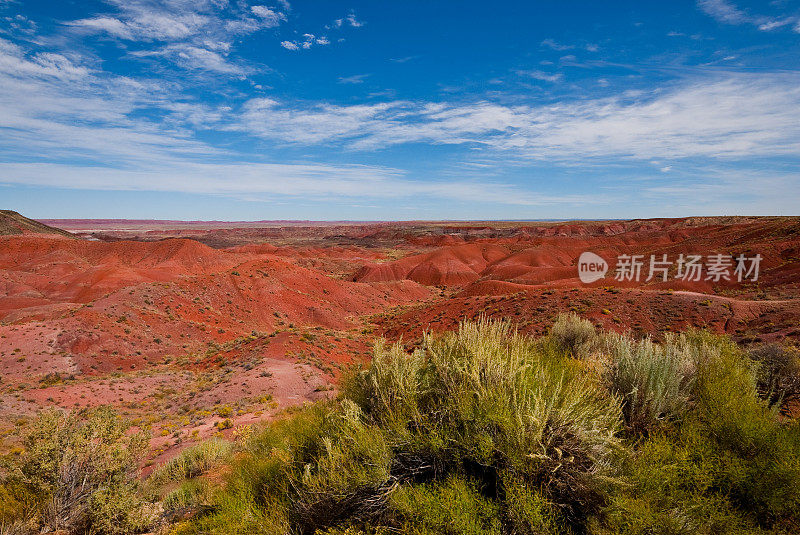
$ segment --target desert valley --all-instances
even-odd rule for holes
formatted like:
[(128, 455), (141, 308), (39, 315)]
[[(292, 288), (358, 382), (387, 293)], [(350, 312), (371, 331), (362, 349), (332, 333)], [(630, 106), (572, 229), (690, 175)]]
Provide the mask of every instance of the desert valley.
[(725, 524), (724, 533), (796, 533), (800, 453), (800, 217), (716, 217), (632, 220), (515, 222), (196, 222), (129, 220), (33, 220), (6, 210), (0, 218), (0, 522), (3, 535), (42, 533), (281, 534), (632, 533), (708, 533)]
[[(0, 417), (6, 449), (15, 447), (14, 428), (45, 407), (82, 408), (110, 405), (153, 431), (150, 462), (162, 462), (190, 444), (220, 433), (229, 437), (237, 427), (265, 420), (284, 409), (336, 394), (339, 374), (345, 365), (369, 361), (375, 339), (401, 340), (409, 350), (418, 345), (424, 333), (454, 330), (462, 319), (508, 320), (524, 334), (543, 335), (559, 313), (573, 312), (602, 328), (662, 339), (665, 333), (701, 327), (747, 344), (800, 340), (800, 218), (702, 218), (588, 222), (360, 223), (193, 223), (161, 221), (31, 221), (13, 212), (4, 212), (0, 230), (0, 358), (2, 362)], [(762, 255), (761, 272), (757, 281), (616, 281), (612, 274), (587, 286), (578, 280), (577, 259), (585, 250), (613, 260), (620, 255), (738, 254)]]

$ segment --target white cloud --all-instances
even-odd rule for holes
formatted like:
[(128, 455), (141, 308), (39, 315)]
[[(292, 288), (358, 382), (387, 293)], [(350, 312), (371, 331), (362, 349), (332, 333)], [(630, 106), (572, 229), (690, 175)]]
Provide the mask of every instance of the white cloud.
[(325, 46), (330, 44), (330, 42), (326, 36), (322, 36), (318, 37), (313, 34), (307, 33), (302, 35), (303, 40), (287, 41), (280, 42), (281, 46), (289, 50), (298, 50), (302, 49), (306, 50), (310, 49), (315, 45)]
[(514, 147), (533, 157), (566, 157), (583, 156), (644, 158), (700, 156), (718, 158), (730, 158), (784, 154), (800, 155), (800, 88), (797, 76), (765, 75), (751, 76), (740, 75), (724, 78), (690, 82), (666, 92), (637, 98), (632, 102), (619, 97), (531, 110), (524, 127), (499, 143), (510, 150)]
[(285, 12), (263, 5), (248, 6), (243, 3), (232, 4), (224, 0), (105, 0), (118, 11), (113, 14), (105, 14), (65, 23), (76, 31), (87, 33), (101, 33), (120, 40), (142, 42), (164, 42), (162, 46), (154, 49), (134, 50), (131, 55), (142, 57), (161, 57), (166, 58), (183, 67), (230, 74), (243, 75), (252, 70), (226, 58), (238, 37), (278, 26), (287, 19)]
[(284, 20), (286, 20), (286, 16), (282, 13), (276, 12), (265, 6), (257, 5), (251, 7), (251, 11), (257, 16), (263, 19), (265, 27), (269, 28), (272, 27), (276, 27)]
[(168, 47), (164, 49), (164, 53), (172, 57), (174, 62), (189, 68), (239, 76), (243, 76), (250, 72), (249, 68), (229, 62), (227, 59), (218, 53), (201, 47), (177, 45)]
[(642, 159), (703, 157), (718, 158), (740, 158), (783, 155), (800, 156), (800, 79), (795, 75), (742, 75), (688, 81), (668, 90), (622, 94), (608, 98), (562, 102), (551, 106), (508, 106), (486, 102), (466, 104), (448, 103), (413, 103), (398, 101), (367, 105), (343, 106), (320, 104), (290, 106), (270, 99), (249, 100), (242, 111), (238, 128), (257, 136), (285, 143), (309, 144), (340, 143), (358, 151), (408, 143), (471, 144), (493, 152), (499, 151), (518, 158), (580, 161), (589, 158), (619, 158)]
[(9, 75), (21, 77), (33, 76), (38, 77), (49, 77), (63, 79), (81, 79), (87, 76), (90, 72), (87, 67), (75, 64), (68, 58), (60, 54), (43, 52), (27, 57), (20, 47), (0, 37), (0, 72)]
[(563, 73), (547, 73), (543, 71), (537, 70), (517, 70), (517, 74), (528, 77), (538, 80), (552, 82), (557, 82), (563, 79)]
[[(77, 189), (171, 191), (221, 195), (243, 198), (289, 196), (323, 200), (355, 198), (428, 198), (525, 206), (559, 202), (563, 198), (534, 195), (503, 183), (464, 181), (416, 181), (406, 178), (403, 171), (386, 167), (305, 163), (279, 164), (248, 160), (241, 155), (222, 151), (195, 139), (186, 124), (202, 129), (223, 128), (230, 120), (231, 108), (215, 108), (177, 99), (173, 89), (90, 71), (78, 79), (60, 73), (66, 66), (43, 53), (35, 57), (46, 58), (40, 63), (26, 60), (23, 49), (0, 39), (0, 128), (5, 132), (0, 142), (0, 183)], [(349, 120), (348, 130), (358, 128), (359, 118), (377, 114), (376, 108), (354, 109), (349, 107), (339, 118)], [(140, 111), (157, 107), (169, 116), (156, 122), (143, 117)], [(308, 116), (309, 124), (322, 133), (326, 126), (313, 126), (314, 116)], [(263, 101), (261, 107), (269, 107), (271, 102)]]
[(0, 39), (0, 127), (4, 132), (0, 145), (0, 152), (7, 161), (33, 154), (36, 159), (74, 158), (84, 161), (101, 161), (116, 165), (141, 158), (144, 153), (154, 161), (163, 161), (180, 154), (215, 153), (214, 149), (197, 143), (179, 130), (160, 127), (143, 119), (131, 119), (136, 110), (158, 107), (175, 99), (175, 94), (156, 84), (107, 75), (78, 65), (61, 55), (44, 52), (28, 55), (19, 47)]
[(702, 10), (712, 17), (719, 21), (731, 24), (741, 24), (749, 20), (749, 16), (744, 12), (740, 10), (733, 4), (725, 0), (698, 0), (698, 4)]
[(133, 4), (122, 20), (118, 18), (103, 16), (94, 18), (77, 20), (68, 24), (74, 27), (105, 32), (112, 36), (128, 40), (156, 40), (167, 41), (183, 39), (198, 33), (205, 26), (209, 23), (209, 18), (200, 14), (190, 12), (177, 14), (164, 12), (146, 10)]
[(793, 17), (776, 18), (757, 15), (752, 15), (745, 11), (740, 9), (730, 2), (726, 0), (698, 0), (698, 6), (707, 14), (717, 21), (733, 25), (752, 24), (762, 31), (770, 31), (798, 22), (798, 17)]
[(257, 136), (284, 143), (309, 144), (332, 143), (346, 143), (351, 149), (365, 150), (406, 143), (426, 142), (440, 144), (482, 143), (484, 135), (504, 132), (521, 125), (513, 111), (503, 106), (487, 103), (456, 106), (439, 103), (413, 103), (401, 101), (349, 106), (318, 104), (306, 107), (289, 107), (271, 99), (252, 99), (244, 107), (237, 127)]
[(132, 169), (40, 163), (0, 163), (0, 183), (75, 189), (169, 191), (251, 198), (282, 196), (301, 196), (305, 199), (329, 200), (333, 198), (362, 198), (387, 199), (428, 197), (434, 199), (504, 205), (537, 206), (568, 202), (586, 204), (599, 202), (597, 196), (579, 195), (542, 195), (524, 191), (501, 182), (474, 182), (462, 180), (418, 181), (404, 178), (403, 173), (393, 169), (368, 166), (337, 166), (313, 164), (269, 164), (265, 163), (225, 164), (193, 163), (188, 159), (168, 167), (144, 165), (140, 168)]
[(351, 13), (347, 15), (346, 20), (350, 25), (352, 27), (359, 28), (357, 27), (362, 27), (365, 23), (361, 21), (358, 20), (353, 12), (351, 12)]
[(352, 10), (348, 15), (342, 18), (335, 19), (330, 25), (325, 25), (326, 29), (340, 29), (346, 25), (354, 28), (358, 28), (363, 27), (366, 23), (357, 19), (355, 14)]
[(561, 44), (550, 38), (542, 40), (541, 45), (558, 51), (562, 51), (569, 50), (574, 48), (574, 46)]
[(354, 75), (347, 77), (339, 77), (338, 82), (342, 84), (358, 84), (363, 83), (364, 79), (370, 75), (368, 74), (361, 74), (359, 75)]
[(769, 31), (789, 25), (793, 23), (799, 19), (790, 17), (789, 18), (768, 20), (764, 22), (759, 25), (759, 30), (765, 31)]
[(85, 28), (85, 29), (108, 33), (109, 35), (129, 40), (134, 39), (134, 32), (127, 24), (116, 18), (102, 16), (93, 18), (77, 20), (70, 23), (72, 26)]
[[(240, 198), (291, 196), (329, 200), (335, 198), (426, 198), (525, 206), (559, 202), (565, 198), (534, 195), (505, 184), (459, 180), (441, 181), (417, 181), (406, 178), (403, 171), (386, 167), (305, 163), (276, 164), (259, 161), (243, 162), (243, 155), (224, 152), (194, 138), (192, 131), (182, 127), (188, 123), (202, 129), (224, 128), (232, 112), (229, 107), (215, 108), (180, 99), (171, 86), (163, 87), (95, 71), (82, 71), (62, 56), (41, 52), (28, 58), (25, 49), (0, 39), (0, 128), (5, 132), (0, 142), (0, 183), (77, 189), (171, 191), (232, 196)], [(383, 106), (345, 109), (339, 117), (349, 121), (348, 129), (357, 129), (360, 119), (375, 115)], [(142, 110), (159, 108), (161, 119), (148, 120)], [(205, 61), (210, 57), (204, 52), (189, 59)], [(268, 100), (257, 104), (266, 109), (272, 105)], [(324, 117), (324, 112), (307, 120)]]

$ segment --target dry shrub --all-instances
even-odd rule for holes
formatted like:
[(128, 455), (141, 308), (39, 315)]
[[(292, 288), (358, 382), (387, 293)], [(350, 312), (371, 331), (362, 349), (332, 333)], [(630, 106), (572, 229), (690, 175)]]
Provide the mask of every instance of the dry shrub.
[(757, 386), (759, 394), (762, 398), (767, 400), (770, 406), (779, 406), (786, 414), (790, 409), (791, 405), (800, 401), (800, 352), (794, 348), (772, 343), (752, 349), (749, 353), (750, 358), (759, 363), (757, 378)]
[(154, 511), (138, 495), (138, 462), (147, 445), (147, 438), (144, 433), (128, 434), (128, 425), (109, 408), (100, 408), (86, 416), (73, 413), (64, 413), (54, 410), (42, 411), (23, 440), (25, 448), (7, 481), (35, 499), (35, 505), (30, 509), (31, 523), (49, 531), (65, 530), (70, 532), (109, 533), (135, 533), (145, 530), (154, 520)]
[(649, 338), (639, 341), (624, 335), (608, 334), (605, 338), (605, 345), (610, 357), (606, 376), (610, 389), (622, 399), (622, 407), (627, 427), (637, 433), (647, 433), (660, 422), (677, 419), (687, 407), (695, 372), (695, 356), (693, 348), (683, 336), (669, 335), (663, 345), (656, 344)]
[(365, 401), (364, 411), (374, 424), (390, 430), (394, 449), (427, 462), (433, 472), (465, 470), (489, 489), (502, 493), (503, 477), (516, 478), (542, 491), (544, 496), (563, 510), (569, 521), (578, 523), (602, 501), (602, 490), (611, 473), (609, 469), (619, 443), (615, 435), (621, 421), (619, 404), (603, 388), (583, 364), (515, 332), (507, 323), (485, 322), (461, 323), (458, 332), (426, 337), (423, 348), (409, 356), (398, 345), (388, 348), (379, 346), (370, 369), (363, 373), (359, 388), (349, 388), (346, 394)]
[(557, 318), (550, 331), (550, 336), (559, 347), (567, 352), (571, 355), (576, 357), (581, 355), (581, 349), (596, 336), (596, 331), (594, 326), (590, 321), (580, 318), (577, 314), (571, 313), (566, 314), (560, 314)]

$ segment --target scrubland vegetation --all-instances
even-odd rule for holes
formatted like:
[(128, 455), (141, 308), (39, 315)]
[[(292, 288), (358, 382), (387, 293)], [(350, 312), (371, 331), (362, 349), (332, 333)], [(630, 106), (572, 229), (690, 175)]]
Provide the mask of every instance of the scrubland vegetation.
[(378, 343), (370, 366), (350, 370), (342, 380), (340, 398), (300, 408), (261, 428), (241, 431), (233, 443), (217, 439), (192, 447), (142, 480), (135, 469), (146, 442), (109, 410), (98, 410), (84, 418), (52, 412), (42, 413), (26, 439), (23, 453), (6, 460), (0, 492), (0, 533), (33, 533), (61, 529), (77, 533), (271, 534), (653, 534), (798, 533), (800, 526), (800, 427), (789, 408), (800, 395), (797, 354), (790, 348), (766, 345), (747, 352), (728, 339), (699, 331), (670, 335), (661, 342), (596, 331), (592, 324), (575, 316), (561, 316), (545, 338), (524, 337), (502, 322), (463, 323), (457, 332), (427, 337), (411, 355), (400, 346)]

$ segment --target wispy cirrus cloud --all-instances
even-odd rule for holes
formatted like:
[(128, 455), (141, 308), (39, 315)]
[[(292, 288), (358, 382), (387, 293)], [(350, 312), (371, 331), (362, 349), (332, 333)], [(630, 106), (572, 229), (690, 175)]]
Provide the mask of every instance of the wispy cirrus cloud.
[(176, 65), (188, 69), (233, 75), (243, 77), (255, 70), (253, 68), (241, 62), (227, 58), (229, 49), (226, 43), (215, 43), (206, 41), (201, 47), (191, 44), (172, 44), (152, 50), (135, 51), (130, 53), (131, 56), (143, 58), (161, 57), (169, 60)]
[(633, 159), (706, 157), (727, 159), (777, 155), (800, 156), (800, 76), (793, 74), (754, 75), (732, 74), (723, 76), (690, 80), (668, 89), (589, 100), (565, 101), (553, 106), (509, 106), (490, 102), (462, 103), (418, 103), (395, 101), (365, 105), (343, 106), (319, 103), (289, 105), (272, 99), (252, 99), (245, 104), (235, 126), (257, 136), (283, 143), (306, 144), (341, 144), (355, 150), (383, 148), (401, 144), (421, 142), (456, 145), (467, 144), (530, 159), (554, 159), (578, 161), (588, 158), (620, 158)]
[[(185, 149), (193, 148), (191, 136), (198, 129), (235, 131), (283, 145), (314, 145), (341, 146), (357, 152), (413, 143), (468, 146), (471, 150), (523, 159), (575, 162), (588, 158), (663, 159), (702, 157), (729, 159), (774, 156), (800, 156), (800, 75), (793, 73), (762, 74), (726, 73), (691, 77), (671, 86), (595, 99), (562, 100), (558, 105), (510, 105), (486, 100), (470, 102), (415, 102), (396, 100), (350, 105), (316, 102), (288, 102), (270, 98), (255, 98), (228, 105), (224, 112), (194, 101), (176, 102), (174, 88), (160, 89), (141, 81), (105, 75), (60, 54), (45, 51), (27, 52), (7, 41), (0, 41), (0, 65), (5, 122), (20, 121), (8, 139), (22, 143), (68, 145), (82, 139), (92, 140), (99, 148), (110, 144), (102, 128), (121, 128), (132, 135), (131, 146), (151, 142), (147, 136), (167, 124), (178, 129), (161, 138)], [(175, 62), (185, 61), (188, 67), (240, 75), (246, 72), (224, 60), (224, 51), (168, 45), (159, 53), (172, 54)], [(147, 122), (135, 111), (149, 108), (165, 109), (168, 123)], [(96, 117), (98, 124), (85, 134), (79, 132)], [(30, 95), (21, 107), (18, 94)], [(192, 130), (180, 130), (183, 123)]]
[(340, 18), (334, 20), (332, 24), (326, 26), (327, 29), (336, 29), (341, 28), (345, 26), (349, 26), (354, 28), (358, 28), (362, 27), (366, 24), (363, 20), (359, 20), (356, 16), (355, 11), (350, 11), (350, 13), (344, 17)]
[(462, 179), (424, 181), (407, 179), (401, 171), (385, 167), (306, 164), (273, 164), (256, 162), (227, 164), (219, 163), (194, 163), (188, 159), (167, 167), (146, 165), (132, 169), (124, 169), (51, 163), (0, 163), (0, 183), (79, 189), (173, 192), (220, 195), (249, 200), (265, 200), (280, 197), (301, 197), (308, 200), (355, 199), (376, 199), (425, 198), (466, 202), (478, 202), (497, 205), (538, 206), (564, 204), (589, 205), (603, 202), (603, 196), (583, 194), (548, 195), (524, 190), (502, 182), (482, 181), (470, 181)]
[(574, 48), (574, 46), (560, 43), (551, 38), (545, 38), (541, 43), (542, 46), (558, 51), (564, 51), (569, 50)]
[(557, 82), (561, 81), (564, 77), (562, 73), (549, 73), (539, 70), (516, 70), (516, 74), (537, 80), (551, 82)]
[[(598, 202), (596, 197), (573, 195), (539, 195), (502, 182), (457, 179), (422, 181), (409, 179), (405, 171), (389, 167), (306, 162), (274, 163), (219, 149), (196, 139), (193, 128), (223, 127), (237, 121), (228, 108), (211, 107), (192, 101), (176, 102), (174, 87), (113, 76), (41, 52), (34, 53), (0, 39), (0, 128), (5, 132), (0, 144), (0, 184), (78, 189), (177, 192), (228, 196), (239, 199), (262, 200), (289, 197), (324, 200), (345, 199), (433, 198), (467, 202), (489, 202), (501, 205), (534, 206), (564, 202)], [(351, 118), (350, 128), (357, 128), (359, 113), (350, 107), (339, 118)], [(167, 116), (156, 120), (149, 119), (140, 112), (155, 107)], [(360, 114), (366, 118), (379, 111), (366, 106)], [(17, 96), (28, 95), (22, 102)]]
[(104, 74), (58, 54), (43, 52), (33, 53), (0, 38), (0, 127), (3, 131), (0, 153), (7, 159), (31, 158), (38, 160), (66, 158), (122, 165), (137, 161), (144, 156), (163, 162), (176, 155), (213, 154), (219, 151), (193, 140), (189, 134), (179, 128), (168, 128), (136, 115), (139, 110), (162, 107), (173, 113), (181, 113), (168, 108), (174, 99), (173, 88), (159, 83)]
[(755, 26), (762, 31), (770, 31), (787, 26), (794, 25), (794, 30), (800, 33), (800, 17), (792, 15), (779, 17), (775, 17), (760, 15), (754, 15), (738, 7), (728, 0), (698, 0), (697, 3), (701, 10), (713, 18), (720, 22), (733, 25), (742, 25), (747, 24)]
[(287, 20), (288, 2), (279, 8), (262, 5), (231, 4), (221, 0), (162, 0), (106, 0), (107, 5), (115, 11), (64, 23), (78, 33), (103, 35), (107, 37), (141, 45), (130, 52), (132, 56), (143, 58), (164, 58), (181, 67), (242, 76), (253, 70), (240, 61), (230, 60), (228, 56), (235, 38), (277, 27)]
[(30, 55), (26, 55), (24, 50), (19, 46), (7, 40), (0, 38), (0, 71), (10, 76), (25, 77), (52, 77), (64, 80), (73, 79), (81, 79), (89, 75), (89, 68), (83, 65), (76, 64), (68, 58), (61, 54), (49, 52), (40, 52)]
[(181, 5), (159, 7), (157, 4), (144, 1), (134, 1), (129, 3), (111, 3), (120, 10), (116, 16), (105, 15), (68, 22), (69, 26), (88, 32), (102, 32), (118, 39), (142, 41), (173, 41), (187, 38), (196, 34), (205, 29), (214, 22), (211, 6), (201, 3), (195, 6)]
[(440, 144), (457, 144), (480, 141), (482, 135), (493, 132), (502, 132), (517, 125), (513, 110), (485, 102), (461, 106), (439, 103), (416, 103), (401, 101), (345, 106), (322, 103), (290, 106), (273, 99), (252, 99), (243, 105), (238, 125), (231, 125), (257, 136), (285, 143), (305, 144), (342, 143), (356, 150), (371, 149), (406, 143), (425, 142)]
[[(303, 33), (300, 39), (286, 40), (282, 41), (280, 45), (287, 50), (294, 51), (308, 50), (317, 46), (324, 46), (332, 44), (330, 38), (326, 34)], [(334, 31), (339, 30), (345, 27), (358, 28), (362, 27), (365, 23), (357, 19), (354, 12), (352, 11), (345, 17), (337, 19), (331, 24), (324, 25), (324, 31)], [(338, 41), (343, 41), (343, 38), (339, 38)]]
[(600, 48), (596, 43), (587, 43), (579, 46), (574, 44), (567, 44), (559, 42), (551, 38), (546, 38), (540, 43), (542, 47), (544, 47), (561, 52), (570, 50), (581, 49), (591, 52), (597, 52)]
[[(391, 93), (375, 93), (362, 103), (300, 101), (230, 92), (222, 105), (202, 100), (180, 80), (130, 78), (101, 71), (102, 64), (33, 45), (29, 49), (0, 39), (0, 126), (5, 134), (0, 142), (0, 182), (58, 187), (169, 191), (235, 196), (342, 198), (422, 197), (501, 205), (535, 206), (561, 202), (585, 205), (602, 201), (603, 195), (542, 194), (533, 184), (522, 188), (492, 177), (495, 169), (520, 164), (536, 170), (543, 162), (555, 167), (619, 166), (629, 162), (651, 169), (662, 180), (679, 175), (690, 158), (727, 162), (757, 158), (800, 158), (800, 76), (796, 73), (749, 73), (694, 71), (671, 83), (664, 83), (636, 92), (623, 92), (601, 98), (561, 97), (555, 104), (532, 101), (529, 95), (506, 93), (440, 101), (398, 99)], [(359, 161), (358, 151), (375, 151), (409, 144), (444, 145), (460, 157), (453, 174), (438, 172), (439, 180), (413, 181), (410, 172), (389, 166), (369, 166), (298, 161), (275, 163), (249, 152), (237, 152), (228, 139), (267, 140), (269, 147), (297, 155), (296, 147), (322, 147), (352, 161)], [(231, 39), (179, 31), (175, 37), (130, 50), (128, 54), (163, 58), (180, 67), (245, 77), (250, 67), (231, 58)], [(774, 180), (794, 192), (800, 178), (788, 171)], [(550, 82), (561, 81), (557, 72), (531, 71), (520, 74)], [(719, 197), (712, 180), (671, 184), (677, 197), (681, 186), (700, 184)], [(226, 140), (215, 147), (204, 134), (212, 132)], [(650, 186), (654, 195), (667, 192), (668, 185)], [(471, 175), (462, 171), (473, 160), (478, 171)], [(307, 33), (297, 44), (320, 38)], [(341, 78), (350, 82), (363, 79), (363, 75)], [(751, 191), (739, 183), (739, 193)]]
[(341, 84), (359, 84), (363, 83), (366, 78), (370, 76), (369, 74), (360, 74), (358, 75), (354, 75), (343, 77), (339, 77), (338, 82)]

